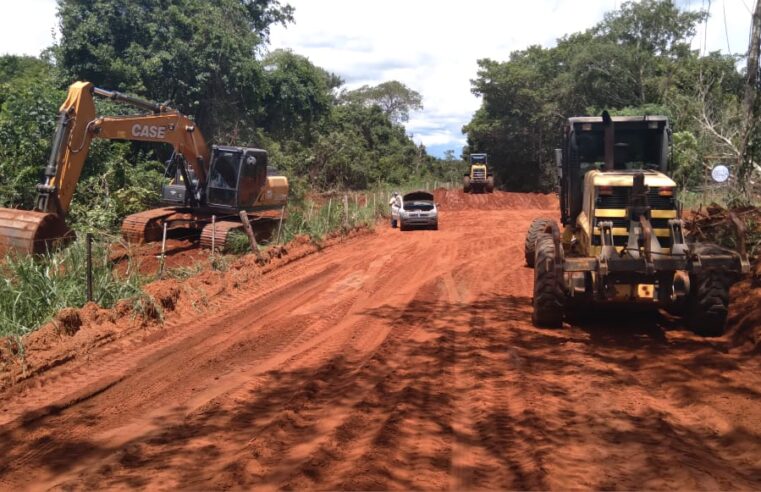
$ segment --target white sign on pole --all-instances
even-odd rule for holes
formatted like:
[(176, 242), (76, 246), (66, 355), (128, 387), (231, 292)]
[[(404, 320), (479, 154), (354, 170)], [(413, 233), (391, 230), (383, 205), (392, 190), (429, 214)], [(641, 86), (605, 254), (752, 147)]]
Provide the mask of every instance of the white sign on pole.
[(728, 180), (729, 176), (730, 176), (730, 172), (727, 166), (719, 164), (715, 166), (712, 170), (711, 174), (712, 178), (715, 182), (722, 183)]

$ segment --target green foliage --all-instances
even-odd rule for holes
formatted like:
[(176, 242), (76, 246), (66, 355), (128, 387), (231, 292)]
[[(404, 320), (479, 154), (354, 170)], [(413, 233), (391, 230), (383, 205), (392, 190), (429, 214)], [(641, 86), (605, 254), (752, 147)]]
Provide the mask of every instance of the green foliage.
[(314, 65), (305, 57), (283, 50), (276, 50), (263, 59), (265, 70), (265, 80), (267, 88), (262, 126), (275, 139), (295, 139), (304, 143), (311, 143), (313, 136), (313, 127), (328, 115), (332, 104), (331, 91), (335, 85), (342, 83), (338, 77)]
[(145, 210), (159, 204), (161, 185), (165, 182), (163, 165), (142, 152), (133, 153), (130, 144), (118, 142), (94, 141), (85, 171), (80, 179), (70, 213), (70, 218), (75, 227), (86, 230), (117, 230), (121, 219), (127, 215)]
[(682, 188), (690, 188), (698, 186), (702, 183), (704, 173), (702, 164), (699, 153), (698, 142), (695, 136), (691, 132), (685, 131), (673, 133), (672, 175), (676, 183)]
[(393, 80), (372, 87), (365, 85), (355, 90), (342, 92), (341, 98), (344, 102), (361, 104), (367, 106), (378, 105), (394, 124), (409, 121), (409, 112), (423, 109), (421, 95), (400, 82)]
[(472, 83), (473, 93), (483, 98), (482, 106), (463, 130), (468, 136), (467, 152), (488, 152), (499, 181), (512, 190), (548, 190), (553, 188), (554, 177), (552, 149), (560, 145), (562, 124), (567, 117), (582, 114), (598, 114), (604, 109), (620, 115), (663, 114), (670, 117), (675, 133), (686, 132), (694, 137), (695, 143), (682, 138), (675, 148), (679, 183), (688, 186), (695, 183), (696, 171), (708, 155), (730, 155), (736, 142), (742, 78), (732, 57), (712, 53), (703, 57), (688, 48), (697, 24), (705, 18), (705, 12), (681, 10), (670, 0), (646, 0), (639, 2), (626, 2), (597, 25), (587, 31), (560, 38), (554, 48), (531, 47), (511, 53), (509, 61), (479, 60), (478, 76)]
[(200, 126), (207, 135), (234, 129), (241, 118), (256, 116), (261, 106), (262, 68), (254, 55), (260, 50), (272, 24), (292, 21), (292, 9), (274, 0), (220, 0), (212, 3), (202, 0), (146, 0), (139, 2), (124, 0), (59, 0), (61, 39), (56, 55), (67, 80), (88, 80), (99, 86), (127, 91), (159, 101), (170, 100), (186, 113), (195, 115)]
[(11, 85), (28, 84), (41, 79), (49, 78), (51, 70), (49, 62), (35, 57), (23, 56), (5, 55), (0, 57), (0, 85), (7, 84)]
[(35, 186), (39, 179), (42, 167), (47, 163), (58, 108), (65, 96), (64, 92), (56, 88), (50, 77), (33, 78), (36, 72), (36, 64), (32, 64), (32, 73), (21, 75), (17, 72), (6, 74), (0, 74), (0, 79), (10, 80), (0, 85), (0, 99), (2, 103), (0, 110), (0, 206), (18, 205), (31, 208), (36, 195)]

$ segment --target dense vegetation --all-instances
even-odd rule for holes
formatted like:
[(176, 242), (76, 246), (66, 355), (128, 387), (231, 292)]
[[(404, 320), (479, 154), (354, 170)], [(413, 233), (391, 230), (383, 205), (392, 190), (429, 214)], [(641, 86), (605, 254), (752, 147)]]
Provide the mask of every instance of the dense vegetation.
[[(480, 59), (478, 75), (472, 82), (472, 91), (483, 98), (481, 107), (464, 129), (468, 138), (467, 152), (488, 152), (503, 185), (514, 190), (549, 190), (554, 189), (553, 148), (558, 148), (564, 119), (572, 115), (599, 114), (604, 108), (615, 114), (664, 114), (670, 117), (674, 134), (673, 174), (682, 187), (694, 187), (704, 183), (704, 164), (713, 159), (739, 164), (743, 158), (741, 144), (744, 119), (741, 110), (745, 77), (737, 68), (739, 59), (715, 52), (702, 55), (689, 47), (698, 24), (706, 19), (705, 11), (681, 11), (669, 0), (643, 0), (639, 2), (627, 2), (590, 29), (558, 39), (555, 47), (533, 46), (511, 53), (508, 61)], [(760, 148), (752, 149), (751, 161), (758, 162)], [(750, 172), (747, 165), (735, 171)]]
[[(411, 111), (422, 108), (422, 96), (395, 80), (351, 91), (345, 89), (340, 77), (312, 64), (307, 58), (287, 50), (267, 51), (267, 42), (271, 26), (293, 22), (293, 9), (274, 0), (223, 0), (215, 3), (202, 0), (148, 0), (137, 2), (122, 0), (59, 0), (60, 40), (39, 58), (0, 56), (0, 205), (31, 207), (42, 165), (47, 161), (57, 109), (65, 97), (66, 89), (73, 80), (88, 80), (100, 87), (122, 91), (157, 101), (167, 101), (195, 119), (211, 143), (257, 146), (269, 150), (272, 162), (290, 177), (295, 200), (309, 190), (363, 189), (382, 184), (396, 185), (416, 179), (452, 179), (462, 170), (457, 161), (438, 162), (407, 136), (402, 125)], [(164, 162), (171, 149), (142, 144), (99, 141), (94, 145), (76, 195), (70, 219), (78, 228), (113, 227), (124, 215), (154, 205), (163, 179)], [(132, 112), (131, 108), (99, 102), (102, 114)]]

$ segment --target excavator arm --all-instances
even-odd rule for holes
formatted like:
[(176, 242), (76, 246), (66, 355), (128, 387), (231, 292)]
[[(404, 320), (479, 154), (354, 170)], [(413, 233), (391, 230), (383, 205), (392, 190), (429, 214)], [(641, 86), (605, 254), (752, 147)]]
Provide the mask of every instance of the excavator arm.
[[(172, 145), (176, 154), (180, 154), (191, 167), (197, 180), (197, 190), (205, 190), (210, 155), (205, 139), (193, 121), (177, 111), (162, 105), (97, 88), (88, 82), (76, 82), (70, 86), (67, 98), (60, 109), (50, 157), (41, 183), (37, 185), (38, 194), (34, 212), (0, 208), (0, 253), (13, 249), (29, 252), (43, 252), (57, 239), (65, 238), (70, 235), (64, 219), (69, 210), (71, 202), (93, 139), (96, 138), (164, 143)], [(125, 103), (154, 113), (145, 115), (98, 117), (95, 109), (94, 95)], [(203, 201), (204, 197), (197, 193), (196, 199)]]
[[(192, 168), (201, 188), (206, 183), (209, 152), (204, 138), (193, 121), (180, 113), (164, 106), (96, 88), (89, 82), (77, 82), (71, 85), (67, 99), (61, 107), (54, 144), (43, 182), (38, 187), (39, 194), (35, 210), (60, 215), (67, 214), (91, 144), (94, 138), (165, 143), (172, 145), (176, 153), (181, 154)], [(158, 114), (128, 116), (96, 117), (93, 94), (128, 103), (144, 109), (153, 110)]]

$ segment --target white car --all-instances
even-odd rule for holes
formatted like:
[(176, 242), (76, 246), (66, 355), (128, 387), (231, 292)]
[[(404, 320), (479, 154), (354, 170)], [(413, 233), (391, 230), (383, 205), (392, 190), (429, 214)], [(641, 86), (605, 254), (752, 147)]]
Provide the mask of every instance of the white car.
[(417, 191), (405, 194), (402, 198), (400, 207), (392, 206), (391, 223), (392, 227), (399, 226), (400, 230), (406, 230), (415, 227), (427, 227), (438, 230), (438, 210), (432, 194), (425, 191)]

